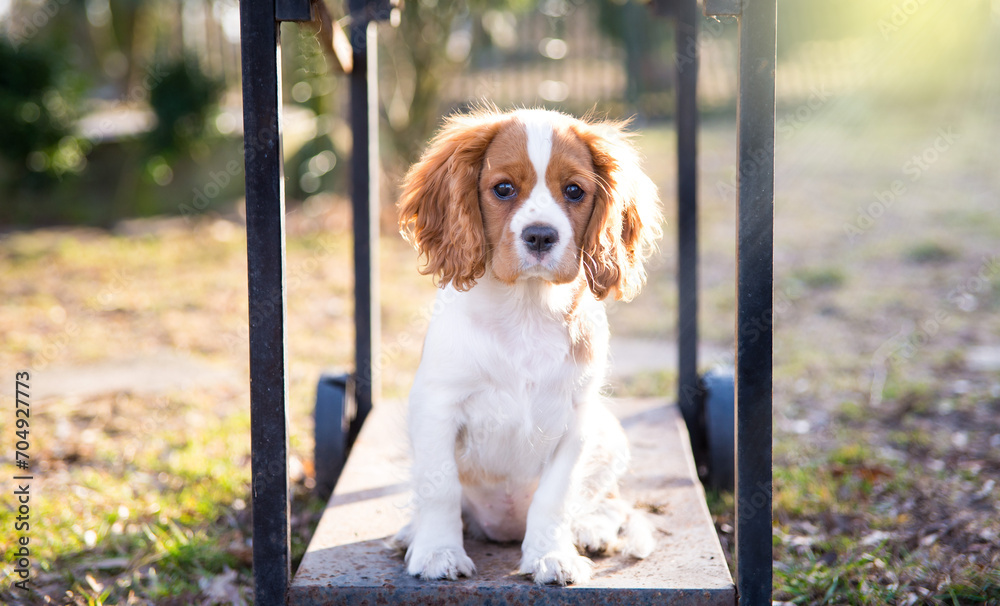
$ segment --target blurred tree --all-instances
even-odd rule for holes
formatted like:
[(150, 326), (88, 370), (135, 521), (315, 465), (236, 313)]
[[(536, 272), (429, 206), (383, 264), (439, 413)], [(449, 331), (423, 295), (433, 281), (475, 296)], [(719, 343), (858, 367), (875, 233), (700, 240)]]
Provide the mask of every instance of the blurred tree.
[[(135, 78), (134, 44), (137, 40), (135, 35), (137, 22), (143, 4), (142, 0), (103, 0), (103, 3), (109, 5), (110, 15), (110, 28), (118, 54), (114, 55), (124, 58), (123, 72), (124, 82), (129, 83)], [(90, 4), (100, 4), (94, 0), (91, 0)]]
[(450, 78), (468, 64), (473, 26), (487, 10), (517, 13), (530, 9), (534, 3), (529, 0), (506, 0), (499, 2), (488, 2), (484, 0), (411, 0), (404, 3), (398, 27), (384, 30), (383, 43), (384, 51), (380, 66), (384, 74), (382, 95), (389, 123), (388, 134), (393, 151), (403, 164), (414, 161), (430, 135), (439, 126), (441, 117), (451, 108), (442, 107), (442, 93)]
[(467, 2), (450, 0), (412, 0), (404, 4), (399, 26), (392, 30), (385, 30), (383, 61), (385, 75), (382, 93), (388, 117), (389, 131), (393, 150), (405, 164), (415, 160), (431, 132), (435, 129), (441, 115), (441, 92), (447, 81), (463, 65), (447, 57), (446, 48), (456, 20), (469, 9)]
[(647, 86), (654, 80), (652, 63), (658, 55), (673, 57), (672, 50), (662, 53), (660, 44), (668, 43), (672, 49), (673, 33), (672, 24), (663, 19), (654, 19), (650, 0), (601, 0), (596, 3), (597, 9), (594, 13), (599, 31), (606, 37), (620, 44), (625, 49), (626, 100), (629, 113), (639, 113), (639, 101)]

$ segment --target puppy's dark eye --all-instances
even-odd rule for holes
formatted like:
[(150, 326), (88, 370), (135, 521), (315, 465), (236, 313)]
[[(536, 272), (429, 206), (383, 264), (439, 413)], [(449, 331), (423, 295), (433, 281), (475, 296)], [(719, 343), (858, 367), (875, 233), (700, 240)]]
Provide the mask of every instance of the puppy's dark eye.
[(574, 183), (567, 185), (564, 189), (564, 195), (568, 201), (575, 202), (580, 201), (583, 197), (585, 193), (581, 187)]
[(512, 198), (516, 195), (516, 191), (512, 184), (508, 182), (504, 182), (494, 186), (493, 191), (499, 200), (507, 200)]

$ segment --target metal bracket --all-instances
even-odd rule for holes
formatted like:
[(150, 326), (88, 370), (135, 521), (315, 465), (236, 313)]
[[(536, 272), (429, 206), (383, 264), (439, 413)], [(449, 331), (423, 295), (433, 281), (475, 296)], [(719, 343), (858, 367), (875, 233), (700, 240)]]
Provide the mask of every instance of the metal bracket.
[(275, 20), (280, 22), (283, 21), (288, 21), (307, 22), (315, 19), (311, 0), (275, 0)]
[(389, 20), (393, 10), (398, 10), (400, 5), (399, 0), (355, 0), (352, 2), (349, 0), (348, 4), (350, 12), (350, 17), (353, 22), (365, 24), (371, 21), (385, 21)]
[(722, 16), (740, 16), (742, 13), (743, 0), (704, 0), (704, 7), (703, 9), (705, 16), (713, 17)]

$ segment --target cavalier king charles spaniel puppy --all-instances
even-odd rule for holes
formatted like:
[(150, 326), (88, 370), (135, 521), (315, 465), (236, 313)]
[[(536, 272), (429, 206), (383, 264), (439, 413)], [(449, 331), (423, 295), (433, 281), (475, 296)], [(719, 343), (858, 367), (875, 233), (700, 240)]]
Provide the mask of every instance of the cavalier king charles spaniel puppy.
[(413, 518), (392, 541), (404, 553), (408, 573), (427, 580), (472, 575), (475, 569), (463, 546), (463, 531), (498, 542), (521, 541), (520, 573), (532, 576), (535, 583), (581, 583), (590, 579), (592, 563), (584, 554), (615, 552), (642, 559), (655, 548), (651, 523), (620, 497), (618, 483), (628, 464), (628, 443), (622, 427), (601, 400), (608, 358), (609, 329), (602, 300), (634, 298), (645, 281), (644, 264), (662, 233), (659, 201), (654, 184), (640, 169), (637, 153), (619, 123), (579, 120), (558, 112), (530, 109), (507, 113), (491, 109), (451, 117), (406, 176), (399, 205), (399, 228), (427, 261), (421, 272), (435, 276), (440, 289), (409, 400), (409, 432), (412, 444)]

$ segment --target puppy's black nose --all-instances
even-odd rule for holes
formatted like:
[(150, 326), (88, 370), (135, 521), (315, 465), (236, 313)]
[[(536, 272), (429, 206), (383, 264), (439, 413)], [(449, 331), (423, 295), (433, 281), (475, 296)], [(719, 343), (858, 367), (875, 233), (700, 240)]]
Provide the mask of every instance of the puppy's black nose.
[(530, 251), (540, 254), (549, 251), (558, 241), (558, 234), (556, 230), (550, 226), (539, 224), (533, 224), (526, 227), (522, 232), (521, 236)]

